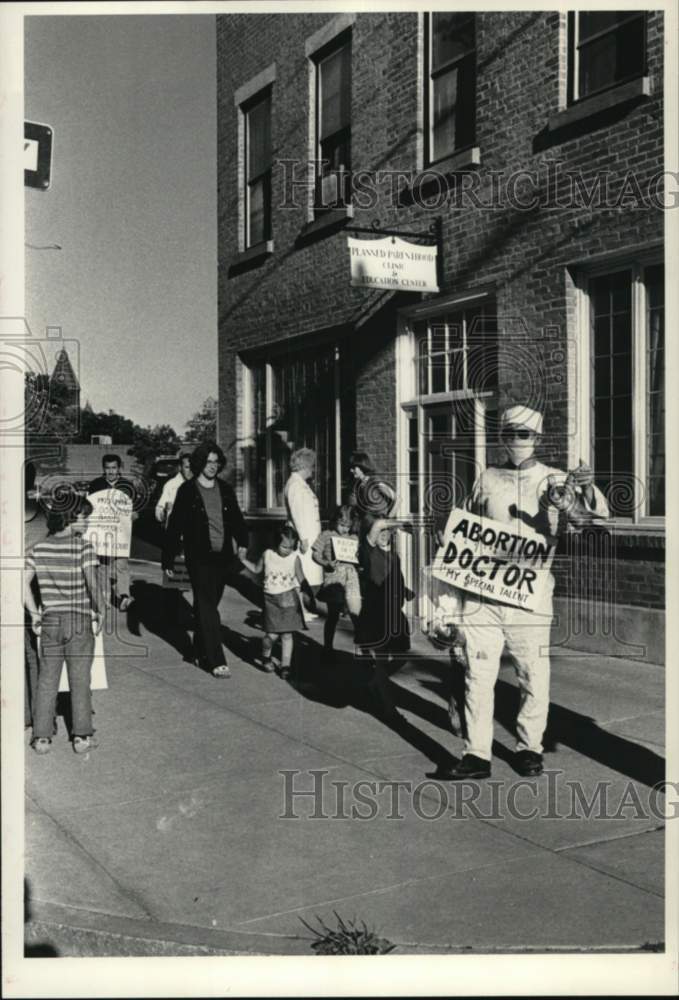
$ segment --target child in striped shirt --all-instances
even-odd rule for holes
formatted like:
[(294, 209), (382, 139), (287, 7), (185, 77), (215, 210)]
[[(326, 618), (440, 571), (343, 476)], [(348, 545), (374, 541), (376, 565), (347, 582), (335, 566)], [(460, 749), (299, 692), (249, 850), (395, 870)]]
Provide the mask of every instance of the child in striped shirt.
[[(47, 520), (48, 536), (30, 549), (26, 562), (24, 600), (31, 617), (33, 631), (40, 639), (41, 651), (33, 731), (32, 748), (42, 755), (50, 750), (60, 673), (65, 660), (71, 694), (73, 745), (75, 753), (83, 753), (98, 745), (93, 737), (90, 676), (94, 652), (94, 635), (100, 630), (105, 600), (98, 573), (98, 561), (92, 545), (82, 537), (92, 505), (74, 492), (66, 511), (50, 511)], [(30, 586), (35, 577), (39, 584), (41, 611), (37, 606)]]

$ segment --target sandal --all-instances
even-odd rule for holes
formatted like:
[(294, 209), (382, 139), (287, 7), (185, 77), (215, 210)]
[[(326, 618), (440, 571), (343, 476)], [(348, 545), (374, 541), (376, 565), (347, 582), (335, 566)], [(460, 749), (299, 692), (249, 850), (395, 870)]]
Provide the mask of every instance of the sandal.
[(82, 754), (98, 747), (98, 741), (93, 735), (87, 736), (76, 736), (73, 737), (73, 748), (75, 753)]
[(49, 753), (51, 749), (52, 740), (49, 738), (34, 738), (31, 742), (32, 749), (37, 753), (43, 755)]
[(229, 678), (231, 674), (229, 667), (225, 664), (217, 666), (212, 669), (212, 675), (217, 678)]

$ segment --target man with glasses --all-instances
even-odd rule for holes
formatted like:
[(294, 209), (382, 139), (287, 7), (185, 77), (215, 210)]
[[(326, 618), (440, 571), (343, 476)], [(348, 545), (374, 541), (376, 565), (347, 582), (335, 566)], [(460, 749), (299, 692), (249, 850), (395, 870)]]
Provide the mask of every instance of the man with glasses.
[[(543, 771), (542, 740), (546, 726), (549, 701), (549, 651), (554, 580), (551, 573), (547, 572), (538, 607), (531, 611), (465, 592), (459, 633), (465, 653), (465, 706), (466, 736), (464, 756), (455, 769), (443, 776), (456, 780), (489, 778), (493, 729), (494, 690), (504, 646), (514, 659), (520, 691), (520, 705), (517, 720), (518, 741), (515, 762), (518, 773), (531, 778)], [(471, 513), (506, 523), (517, 536), (524, 526), (553, 540), (570, 524), (577, 529), (594, 517), (608, 517), (607, 501), (593, 482), (593, 472), (583, 463), (567, 474), (540, 462), (533, 455), (542, 435), (543, 415), (525, 406), (515, 405), (504, 410), (500, 422), (500, 439), (508, 457), (505, 464), (482, 471), (465, 506)]]
[(221, 625), (218, 608), (229, 574), (235, 567), (237, 557), (241, 559), (247, 555), (248, 532), (235, 493), (231, 486), (218, 477), (227, 462), (224, 453), (216, 443), (208, 441), (198, 446), (191, 455), (190, 461), (193, 478), (179, 486), (166, 531), (162, 564), (170, 579), (174, 574), (174, 561), (183, 541), (187, 569), (193, 592), (195, 631), (194, 644), (199, 662), (218, 678), (230, 677), (221, 641)]

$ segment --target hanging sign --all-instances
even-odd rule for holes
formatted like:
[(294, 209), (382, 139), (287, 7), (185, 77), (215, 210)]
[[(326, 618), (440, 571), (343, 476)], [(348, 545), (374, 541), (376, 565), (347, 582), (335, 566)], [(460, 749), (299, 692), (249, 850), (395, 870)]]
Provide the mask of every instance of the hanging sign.
[(457, 588), (492, 600), (533, 611), (539, 608), (544, 588), (549, 584), (549, 573), (555, 550), (554, 541), (524, 525), (516, 527), (485, 517), (481, 518), (457, 507), (450, 513), (442, 544), (431, 567), (433, 576)]
[(380, 239), (361, 239), (348, 237), (352, 286), (415, 292), (438, 292), (437, 271), (437, 247), (432, 245), (418, 245), (395, 236), (388, 236)]

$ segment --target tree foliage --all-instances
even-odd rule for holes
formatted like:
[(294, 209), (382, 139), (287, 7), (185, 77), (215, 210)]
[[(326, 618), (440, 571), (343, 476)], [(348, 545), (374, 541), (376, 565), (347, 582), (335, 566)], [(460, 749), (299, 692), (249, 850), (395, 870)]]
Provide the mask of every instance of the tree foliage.
[(217, 433), (217, 401), (212, 397), (207, 397), (199, 409), (186, 424), (187, 432), (185, 436), (186, 443), (198, 443), (209, 440), (215, 440)]

